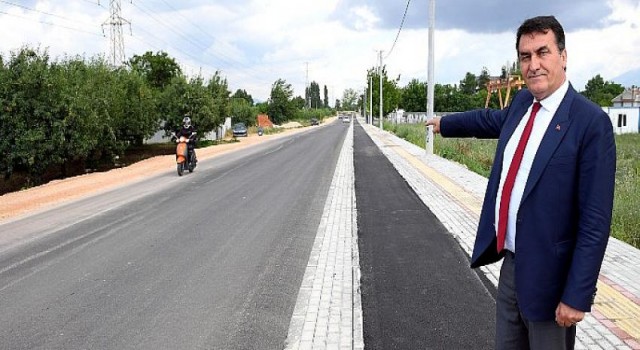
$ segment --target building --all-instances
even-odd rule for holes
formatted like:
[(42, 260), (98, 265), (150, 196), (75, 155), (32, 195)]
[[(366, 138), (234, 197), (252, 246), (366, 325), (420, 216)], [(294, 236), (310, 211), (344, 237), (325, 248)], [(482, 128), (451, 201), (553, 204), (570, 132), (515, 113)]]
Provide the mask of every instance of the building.
[(640, 107), (640, 87), (632, 86), (631, 88), (625, 89), (625, 91), (619, 95), (612, 99), (613, 107)]
[(640, 87), (632, 86), (619, 95), (612, 99), (613, 107), (603, 107), (603, 111), (607, 112), (611, 120), (614, 130), (616, 134), (631, 133), (636, 133), (640, 132)]

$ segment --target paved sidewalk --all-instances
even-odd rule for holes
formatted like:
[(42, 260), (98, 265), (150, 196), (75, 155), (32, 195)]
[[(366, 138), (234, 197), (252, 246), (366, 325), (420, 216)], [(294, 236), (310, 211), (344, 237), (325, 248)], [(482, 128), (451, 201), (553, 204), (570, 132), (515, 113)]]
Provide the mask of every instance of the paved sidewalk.
[[(424, 150), (387, 132), (383, 131), (360, 120), (365, 130), (417, 194), (456, 239), (467, 254), (471, 255), (477, 225), (487, 180), (458, 164), (433, 155), (427, 155)], [(593, 310), (578, 324), (576, 349), (629, 349), (640, 350), (640, 267), (640, 250), (612, 237), (609, 242), (598, 285), (598, 292)], [(498, 282), (500, 263), (481, 268), (482, 273), (496, 286)]]
[(309, 260), (298, 295), (284, 349), (364, 349), (362, 311), (360, 293), (360, 274), (357, 235), (356, 209), (354, 185), (353, 142), (353, 122), (349, 127), (337, 164)]

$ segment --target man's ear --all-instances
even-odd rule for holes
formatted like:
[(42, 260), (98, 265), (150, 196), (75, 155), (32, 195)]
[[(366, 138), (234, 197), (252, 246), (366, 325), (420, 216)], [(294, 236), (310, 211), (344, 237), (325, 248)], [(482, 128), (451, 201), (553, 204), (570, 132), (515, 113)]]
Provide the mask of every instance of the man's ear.
[(567, 52), (566, 48), (560, 53), (563, 66), (563, 69), (566, 73), (567, 59)]

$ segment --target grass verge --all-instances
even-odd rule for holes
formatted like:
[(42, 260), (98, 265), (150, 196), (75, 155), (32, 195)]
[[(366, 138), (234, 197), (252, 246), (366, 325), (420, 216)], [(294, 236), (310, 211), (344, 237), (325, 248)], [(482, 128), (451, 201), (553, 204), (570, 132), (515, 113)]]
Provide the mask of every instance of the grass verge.
[[(617, 164), (613, 213), (611, 231), (612, 236), (640, 249), (640, 215), (637, 214), (640, 207), (640, 134), (626, 134), (624, 135), (616, 135), (617, 157)], [(444, 138), (437, 135), (434, 144), (434, 153), (442, 157), (462, 164), (471, 170), (485, 177), (489, 177), (497, 142), (496, 140), (489, 140)], [(425, 144), (426, 130), (423, 124), (397, 124), (385, 123), (385, 129), (410, 142), (424, 148)]]

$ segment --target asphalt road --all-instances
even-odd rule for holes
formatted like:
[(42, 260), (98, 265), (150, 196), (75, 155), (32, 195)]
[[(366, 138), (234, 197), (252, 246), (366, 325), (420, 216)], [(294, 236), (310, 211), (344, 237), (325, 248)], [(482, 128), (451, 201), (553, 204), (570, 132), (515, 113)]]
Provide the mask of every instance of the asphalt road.
[(13, 239), (0, 246), (0, 348), (9, 349), (282, 349), (297, 294), (318, 226), (347, 125), (334, 124), (201, 162), (194, 173), (178, 178), (173, 165), (168, 164), (168, 172), (145, 181), (0, 226), (0, 232), (12, 232)]
[(453, 238), (413, 191), (360, 126), (355, 126), (354, 131), (354, 159), (360, 263), (362, 276), (361, 281), (365, 349), (492, 349), (495, 330), (495, 301), (477, 274), (469, 268), (469, 260)]

